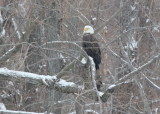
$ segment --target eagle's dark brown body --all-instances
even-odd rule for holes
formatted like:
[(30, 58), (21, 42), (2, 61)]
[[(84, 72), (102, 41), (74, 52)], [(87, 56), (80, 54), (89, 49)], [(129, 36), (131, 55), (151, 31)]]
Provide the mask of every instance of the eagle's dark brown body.
[(92, 37), (94, 36), (90, 34), (87, 34), (83, 36), (83, 40), (82, 45), (83, 48), (89, 56), (93, 58), (95, 65), (96, 70), (100, 69), (99, 68), (99, 64), (101, 63), (101, 54), (100, 47), (96, 38)]

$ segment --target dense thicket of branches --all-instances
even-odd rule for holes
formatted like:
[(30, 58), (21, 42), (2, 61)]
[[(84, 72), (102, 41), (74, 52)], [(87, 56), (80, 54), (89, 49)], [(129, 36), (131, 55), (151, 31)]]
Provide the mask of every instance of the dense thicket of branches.
[[(5, 113), (32, 113), (32, 112), (64, 114), (72, 113), (82, 114), (97, 113), (104, 114), (149, 113), (160, 113), (160, 100), (159, 96), (160, 92), (159, 63), (160, 56), (159, 52), (160, 38), (160, 0), (72, 0), (17, 0), (1, 0), (0, 3), (0, 85), (0, 112)], [(100, 67), (100, 72), (103, 82), (103, 86), (100, 93), (96, 88), (94, 62), (87, 55), (81, 47), (83, 27), (89, 24), (95, 28), (95, 35), (101, 47), (102, 55), (102, 63)], [(86, 57), (86, 63), (80, 61)]]

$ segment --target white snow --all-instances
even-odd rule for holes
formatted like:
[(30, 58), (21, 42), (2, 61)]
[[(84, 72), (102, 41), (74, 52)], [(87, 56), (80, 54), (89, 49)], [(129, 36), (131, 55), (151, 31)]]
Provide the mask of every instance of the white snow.
[(37, 92), (40, 90), (37, 88), (34, 90)]
[(21, 38), (21, 35), (19, 31), (18, 30), (17, 24), (16, 23), (13, 17), (12, 20), (12, 21), (15, 28), (15, 30), (17, 34), (19, 39)]
[(137, 18), (135, 17), (133, 18), (131, 18), (131, 22), (132, 22)]
[(6, 108), (4, 104), (2, 103), (0, 103), (0, 110), (6, 110)]
[(68, 25), (64, 23), (64, 25), (67, 29), (68, 27)]
[(88, 109), (84, 111), (88, 113), (90, 113), (88, 112), (95, 114), (99, 114), (99, 113), (93, 110), (89, 109)]
[(30, 112), (20, 111), (8, 110), (0, 110), (1, 113), (7, 113), (5, 114), (9, 113), (20, 114), (46, 114), (44, 113), (40, 113)]
[(14, 90), (16, 91), (16, 93), (20, 95), (20, 90), (18, 89)]
[(124, 50), (124, 54), (127, 56), (128, 56), (128, 52)]
[(62, 86), (75, 86), (75, 83), (71, 82), (67, 82), (64, 80), (60, 79), (60, 81), (58, 83)]
[(65, 58), (62, 54), (61, 52), (60, 54), (60, 58), (63, 59), (63, 62), (66, 63), (66, 59)]
[(123, 34), (124, 33), (128, 32), (125, 30), (127, 29), (123, 30)]
[(0, 32), (0, 37), (3, 37), (5, 34), (6, 33), (4, 28), (3, 27), (1, 34)]
[(97, 20), (96, 17), (93, 17), (92, 20)]
[(76, 114), (75, 110), (74, 112), (68, 113), (69, 114)]
[(134, 6), (130, 6), (132, 11), (136, 9), (136, 7)]
[(111, 89), (117, 85), (113, 84), (109, 86), (108, 89)]
[(12, 86), (14, 86), (13, 82), (11, 81), (9, 81), (8, 84)]
[(25, 33), (23, 30), (22, 34), (26, 34)]
[(158, 27), (154, 27), (153, 30), (157, 32), (160, 32), (160, 29), (159, 31)]
[(129, 45), (129, 48), (133, 51), (136, 47), (137, 49), (137, 41), (132, 37), (131, 41)]
[(15, 77), (19, 78), (17, 77), (22, 78), (28, 77), (26, 78), (40, 79), (48, 79), (49, 80), (56, 79), (56, 76), (51, 76), (45, 75), (47, 76), (43, 75), (40, 75), (32, 73), (19, 71), (9, 70), (6, 68), (0, 68), (0, 74), (2, 74), (3, 76), (3, 74), (7, 76), (9, 75), (13, 77)]
[(147, 23), (151, 20), (149, 19), (147, 19), (146, 22)]
[(45, 63), (44, 65), (42, 64), (43, 65), (39, 65), (40, 70), (41, 69), (46, 67)]
[(158, 108), (153, 109), (155, 110), (155, 114), (158, 114)]
[[(52, 81), (57, 79), (57, 77), (56, 76), (42, 75), (35, 74), (26, 72), (18, 71), (9, 70), (5, 68), (0, 68), (0, 76), (2, 74), (4, 76), (8, 77), (8, 76), (12, 78), (14, 77), (17, 78), (28, 78), (37, 80), (41, 80), (45, 83), (47, 84), (45, 85), (48, 85), (47, 80), (52, 82)], [(60, 86), (72, 86), (73, 87), (74, 86), (75, 88), (75, 84), (72, 82), (68, 82), (62, 79), (61, 79), (55, 83)]]
[(132, 40), (133, 38), (132, 43), (133, 48), (137, 48), (137, 42), (133, 37)]
[(84, 105), (86, 106), (97, 105), (99, 105), (99, 102), (93, 102), (95, 103), (91, 103)]
[(87, 60), (84, 56), (81, 61), (82, 64), (86, 64), (87, 62)]
[(2, 15), (0, 10), (0, 23), (4, 22), (3, 21)]
[(10, 60), (11, 59), (7, 59), (6, 63), (7, 61), (7, 64)]
[(101, 97), (104, 93), (99, 91), (98, 90), (98, 95)]

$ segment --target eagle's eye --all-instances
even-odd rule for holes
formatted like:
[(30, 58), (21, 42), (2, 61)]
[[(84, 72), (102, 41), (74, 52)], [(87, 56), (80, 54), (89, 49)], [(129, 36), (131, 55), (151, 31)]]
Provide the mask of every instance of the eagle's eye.
[(90, 29), (88, 28), (84, 28), (84, 31), (88, 31)]

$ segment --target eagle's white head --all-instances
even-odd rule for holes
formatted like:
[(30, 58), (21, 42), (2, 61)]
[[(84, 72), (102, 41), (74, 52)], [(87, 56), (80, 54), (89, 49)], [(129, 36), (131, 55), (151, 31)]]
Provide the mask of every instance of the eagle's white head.
[(88, 25), (87, 25), (84, 27), (83, 34), (94, 34), (94, 30), (93, 27), (92, 27)]

